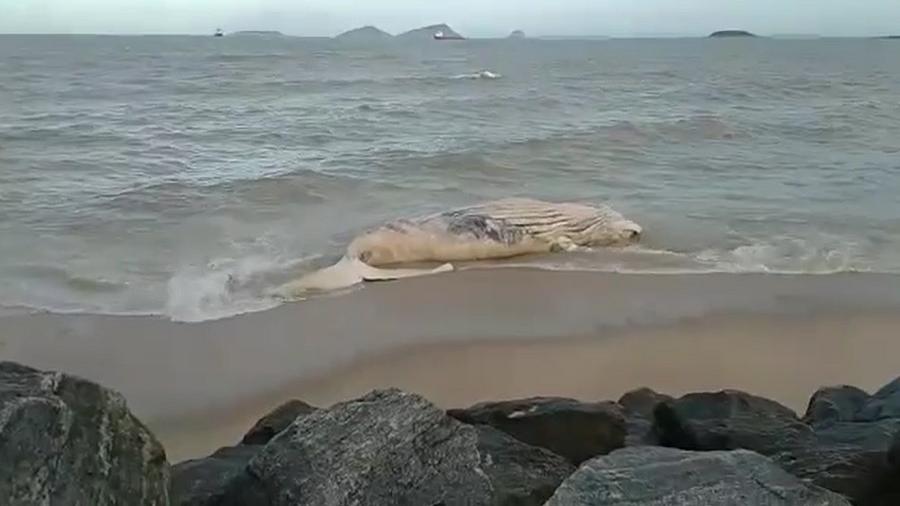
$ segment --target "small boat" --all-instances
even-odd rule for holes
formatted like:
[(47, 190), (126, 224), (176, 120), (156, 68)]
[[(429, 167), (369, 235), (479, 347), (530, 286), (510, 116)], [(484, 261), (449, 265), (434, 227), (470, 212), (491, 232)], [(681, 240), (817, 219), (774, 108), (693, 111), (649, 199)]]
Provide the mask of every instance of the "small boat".
[(221, 28), (217, 28), (214, 34), (214, 37), (222, 37), (224, 36), (224, 32)]
[(446, 35), (443, 31), (439, 31), (433, 34), (433, 38), (436, 40), (464, 40), (463, 37), (455, 34), (451, 35)]

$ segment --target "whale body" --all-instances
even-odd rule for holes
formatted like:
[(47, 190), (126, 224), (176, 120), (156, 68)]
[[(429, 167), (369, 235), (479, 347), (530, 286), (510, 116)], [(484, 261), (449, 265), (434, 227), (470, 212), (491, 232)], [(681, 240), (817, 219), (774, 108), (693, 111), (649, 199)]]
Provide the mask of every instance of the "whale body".
[[(528, 254), (574, 250), (581, 248), (621, 246), (637, 242), (642, 234), (642, 227), (609, 207), (567, 202), (558, 203), (522, 198), (508, 198), (416, 218), (397, 220), (360, 235), (350, 243), (343, 258), (333, 266), (314, 272), (284, 286), (279, 292), (290, 295), (312, 290), (330, 290), (350, 286), (359, 282), (395, 279), (432, 274), (453, 270), (452, 262), (507, 258)], [(395, 268), (406, 263), (446, 262), (435, 269)]]

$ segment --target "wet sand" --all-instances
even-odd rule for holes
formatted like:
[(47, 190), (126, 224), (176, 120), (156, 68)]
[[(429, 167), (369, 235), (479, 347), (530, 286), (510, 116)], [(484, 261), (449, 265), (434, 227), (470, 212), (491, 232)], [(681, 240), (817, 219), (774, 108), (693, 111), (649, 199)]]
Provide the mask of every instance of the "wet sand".
[(849, 383), (871, 389), (900, 374), (900, 283), (895, 276), (851, 274), (830, 276), (721, 275), (626, 275), (504, 269), (458, 273), (370, 286), (344, 296), (315, 299), (269, 311), (212, 322), (182, 325), (157, 318), (35, 314), (0, 317), (0, 358), (83, 375), (123, 392), (134, 410), (159, 435), (173, 461), (200, 455), (236, 440), (264, 411), (293, 396), (321, 406), (356, 396), (374, 388), (396, 386), (421, 393), (444, 407), (463, 406), (482, 400), (538, 395), (562, 395), (586, 399), (614, 399), (629, 389), (645, 385), (672, 394), (704, 389), (739, 388), (779, 400), (802, 412), (812, 391), (824, 384)]

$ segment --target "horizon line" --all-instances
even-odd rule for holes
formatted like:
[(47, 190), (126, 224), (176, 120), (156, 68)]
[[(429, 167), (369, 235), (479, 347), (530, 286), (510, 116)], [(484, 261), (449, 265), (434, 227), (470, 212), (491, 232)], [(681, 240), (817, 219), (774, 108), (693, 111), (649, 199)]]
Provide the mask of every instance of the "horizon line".
[[(112, 36), (116, 37), (167, 36), (212, 37), (214, 32), (207, 33), (193, 32), (143, 32), (129, 33), (107, 32), (0, 32), (0, 36)], [(682, 38), (708, 38), (713, 32), (702, 34), (645, 33), (612, 35), (604, 34), (579, 34), (575, 35), (553, 34), (528, 35), (525, 39), (620, 39), (653, 38), (675, 39)], [(845, 39), (897, 37), (897, 34), (841, 35), (794, 33), (780, 33), (768, 34), (752, 32), (757, 38), (838, 38)], [(242, 30), (225, 31), (225, 35), (246, 32), (272, 32), (284, 37), (312, 39), (334, 39), (344, 31), (336, 35), (306, 35), (287, 33), (276, 30), (248, 29)], [(465, 37), (470, 40), (501, 40), (509, 38), (509, 35), (495, 35), (493, 36), (479, 36)]]

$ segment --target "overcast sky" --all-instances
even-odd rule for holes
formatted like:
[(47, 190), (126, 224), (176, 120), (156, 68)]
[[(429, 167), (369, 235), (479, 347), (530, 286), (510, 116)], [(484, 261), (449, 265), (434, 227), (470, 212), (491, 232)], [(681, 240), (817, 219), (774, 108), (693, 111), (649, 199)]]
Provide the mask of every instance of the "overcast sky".
[(532, 35), (609, 35), (616, 36), (666, 34), (700, 35), (719, 29), (745, 29), (764, 34), (876, 35), (900, 32), (900, 0), (0, 0), (0, 33), (208, 33), (220, 26), (227, 31), (250, 29), (271, 29), (294, 35), (329, 35), (365, 24), (374, 24), (390, 32), (397, 32), (427, 24), (446, 22), (463, 34), (471, 37), (505, 35), (514, 29), (521, 29)]

